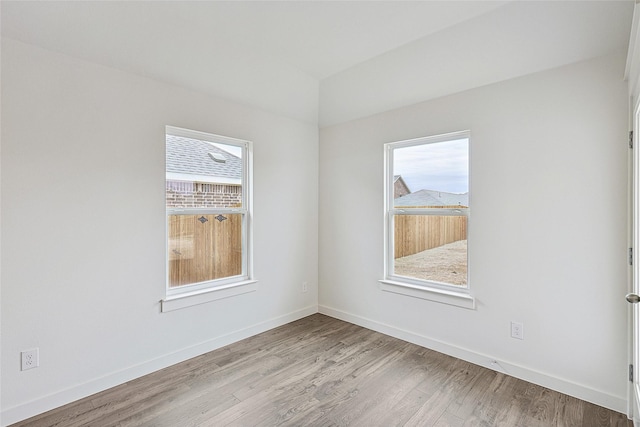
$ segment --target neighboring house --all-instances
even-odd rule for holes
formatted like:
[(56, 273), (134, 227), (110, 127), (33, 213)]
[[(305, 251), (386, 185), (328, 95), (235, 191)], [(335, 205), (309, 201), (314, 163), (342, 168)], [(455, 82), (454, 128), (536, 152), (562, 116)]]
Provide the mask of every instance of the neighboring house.
[(402, 175), (395, 175), (394, 178), (394, 199), (405, 195), (411, 193), (408, 186), (407, 185), (401, 176)]
[(241, 201), (242, 189), (241, 183), (242, 175), (242, 162), (240, 158), (208, 142), (190, 138), (167, 135), (166, 140), (166, 199), (167, 207), (174, 208), (207, 207), (231, 207), (238, 206)]
[(429, 190), (423, 189), (394, 199), (394, 207), (449, 207), (453, 206), (468, 207), (469, 203), (469, 193), (451, 193), (433, 190)]

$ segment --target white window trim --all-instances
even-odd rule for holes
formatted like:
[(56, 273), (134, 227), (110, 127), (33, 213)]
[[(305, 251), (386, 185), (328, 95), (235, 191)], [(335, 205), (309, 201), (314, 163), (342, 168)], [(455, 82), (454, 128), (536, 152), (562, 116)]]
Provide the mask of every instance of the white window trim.
[(161, 312), (168, 312), (209, 302), (222, 299), (246, 294), (257, 290), (257, 280), (246, 280), (223, 285), (219, 285), (215, 287), (204, 289), (168, 296), (161, 301)]
[[(257, 281), (253, 276), (253, 241), (252, 222), (253, 188), (253, 147), (251, 142), (244, 140), (184, 129), (166, 125), (166, 134), (202, 140), (214, 143), (221, 143), (241, 147), (243, 151), (243, 159), (244, 163), (242, 181), (243, 185), (242, 198), (242, 208), (204, 208), (186, 209), (176, 208), (166, 209), (165, 215), (166, 219), (171, 214), (226, 214), (242, 214), (243, 230), (242, 240), (244, 247), (242, 265), (243, 270), (241, 275), (213, 280), (170, 288), (168, 279), (169, 273), (169, 266), (168, 259), (165, 259), (166, 270), (165, 275), (165, 298), (161, 300), (161, 312), (167, 312), (212, 301), (244, 294), (255, 291)], [(168, 257), (168, 221), (164, 220), (166, 224), (165, 233), (165, 256)]]
[(201, 182), (217, 184), (221, 184), (240, 185), (242, 184), (241, 180), (230, 178), (226, 178), (220, 177), (213, 180), (210, 176), (198, 175), (190, 175), (174, 173), (166, 173), (167, 180), (190, 182), (196, 181)]
[[(385, 143), (384, 160), (385, 164), (384, 189), (384, 278), (379, 281), (380, 290), (384, 291), (446, 304), (469, 309), (475, 309), (475, 298), (470, 291), (469, 279), (464, 288), (454, 285), (394, 275), (390, 272), (393, 262), (393, 236), (392, 217), (396, 215), (409, 214), (421, 214), (438, 213), (438, 215), (462, 215), (469, 218), (469, 209), (400, 209), (394, 209), (393, 160), (393, 150), (400, 148), (431, 143), (444, 142), (463, 138), (470, 139), (470, 131), (456, 132), (389, 143)], [(469, 278), (469, 265), (467, 266)]]
[(379, 281), (379, 286), (382, 291), (403, 295), (446, 304), (469, 309), (475, 309), (475, 298), (468, 292), (464, 292), (460, 290), (456, 291), (447, 289), (440, 289), (433, 287), (428, 287), (424, 285), (414, 285), (409, 283), (383, 279)]

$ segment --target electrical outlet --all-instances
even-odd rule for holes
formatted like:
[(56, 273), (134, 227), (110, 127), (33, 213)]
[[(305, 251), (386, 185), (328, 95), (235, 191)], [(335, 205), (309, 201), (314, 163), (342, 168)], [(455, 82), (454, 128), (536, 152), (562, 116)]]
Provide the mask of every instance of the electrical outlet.
[(511, 322), (511, 337), (517, 339), (523, 340), (524, 339), (523, 328), (523, 324), (518, 322), (512, 321)]
[(303, 282), (302, 285), (302, 292), (307, 292), (308, 290), (308, 282)]
[(39, 365), (39, 351), (38, 347), (33, 349), (27, 350), (21, 352), (21, 369), (22, 371), (38, 367)]

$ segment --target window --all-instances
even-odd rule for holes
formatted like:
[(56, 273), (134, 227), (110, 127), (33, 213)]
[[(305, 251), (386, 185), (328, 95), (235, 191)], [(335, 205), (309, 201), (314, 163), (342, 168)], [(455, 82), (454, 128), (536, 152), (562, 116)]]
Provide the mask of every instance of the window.
[(166, 194), (167, 232), (167, 296), (205, 291), (251, 280), (250, 264), (251, 200), (251, 143), (246, 141), (172, 127), (166, 127)]
[(442, 290), (447, 293), (468, 295), (467, 241), (469, 210), (469, 131), (385, 144), (386, 175), (385, 180), (385, 229), (385, 282), (409, 286), (418, 289)]

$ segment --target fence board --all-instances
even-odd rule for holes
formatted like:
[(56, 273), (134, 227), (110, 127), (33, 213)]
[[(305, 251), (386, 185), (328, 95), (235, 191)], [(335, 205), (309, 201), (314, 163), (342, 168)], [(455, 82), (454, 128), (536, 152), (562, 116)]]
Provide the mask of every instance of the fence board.
[(394, 215), (394, 258), (398, 258), (410, 255), (457, 241), (467, 239), (467, 216), (410, 215)]
[[(173, 287), (238, 275), (242, 274), (242, 214), (225, 214), (226, 220), (218, 221), (215, 214), (205, 215), (169, 215), (169, 286)], [(200, 222), (200, 217), (204, 217), (208, 221)]]

